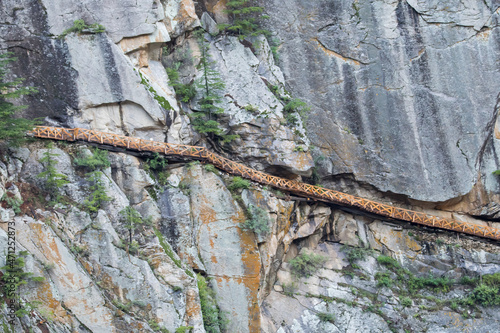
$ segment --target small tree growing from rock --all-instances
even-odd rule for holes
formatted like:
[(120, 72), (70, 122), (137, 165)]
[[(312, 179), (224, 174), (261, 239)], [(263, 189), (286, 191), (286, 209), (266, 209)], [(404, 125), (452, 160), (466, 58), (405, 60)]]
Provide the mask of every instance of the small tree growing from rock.
[(191, 115), (193, 127), (198, 133), (206, 134), (209, 138), (224, 142), (230, 142), (240, 136), (237, 135), (228, 135), (220, 126), (218, 119), (219, 115), (224, 114), (224, 109), (219, 106), (222, 101), (222, 95), (225, 85), (218, 72), (215, 68), (215, 62), (210, 59), (209, 50), (209, 46), (204, 38), (202, 30), (198, 34), (198, 39), (200, 46), (200, 50), (201, 54), (198, 68), (201, 72), (201, 77), (197, 80), (196, 85), (198, 92), (201, 97), (199, 101), (200, 108), (200, 112), (195, 112)]
[(45, 156), (39, 161), (43, 164), (45, 164), (45, 171), (42, 172), (36, 177), (41, 178), (45, 178), (45, 185), (48, 192), (49, 192), (53, 202), (58, 202), (61, 196), (59, 192), (61, 187), (69, 182), (66, 175), (57, 172), (56, 166), (59, 162), (54, 158), (60, 155), (52, 153), (53, 146), (52, 143), (49, 143), (47, 151), (43, 155)]
[(39, 121), (15, 117), (15, 114), (27, 107), (24, 105), (18, 106), (14, 105), (11, 101), (24, 95), (38, 92), (34, 87), (19, 87), (24, 79), (21, 78), (11, 81), (7, 79), (8, 72), (7, 67), (8, 64), (16, 60), (16, 58), (12, 56), (12, 53), (6, 53), (4, 54), (0, 54), (0, 140), (8, 140), (11, 145), (17, 146), (26, 140), (26, 132), (31, 130)]

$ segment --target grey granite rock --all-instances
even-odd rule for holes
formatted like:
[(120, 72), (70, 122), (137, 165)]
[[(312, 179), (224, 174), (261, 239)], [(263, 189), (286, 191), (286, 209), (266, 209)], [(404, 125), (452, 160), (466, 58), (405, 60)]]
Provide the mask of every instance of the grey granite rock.
[(496, 118), (495, 103), (500, 88), (494, 79), (498, 74), (498, 31), (495, 11), (499, 4), (468, 1), (454, 5), (444, 1), (381, 1), (359, 2), (350, 0), (334, 2), (320, 0), (308, 2), (288, 0), (265, 2), (266, 13), (271, 16), (268, 26), (282, 41), (280, 49), (280, 66), (293, 94), (304, 99), (314, 107), (307, 126), (311, 140), (332, 163), (322, 176), (352, 173), (357, 180), (369, 183), (381, 190), (399, 193), (421, 200), (442, 201), (468, 193), (477, 180), (476, 162), (482, 158), (483, 146), (491, 135), (491, 121)]

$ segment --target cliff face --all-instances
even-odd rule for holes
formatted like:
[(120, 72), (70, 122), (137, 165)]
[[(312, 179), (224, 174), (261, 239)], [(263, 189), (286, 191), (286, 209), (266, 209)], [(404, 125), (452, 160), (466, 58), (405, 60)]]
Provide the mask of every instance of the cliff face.
[(351, 174), (357, 181), (370, 184), (383, 191), (403, 194), (414, 199), (426, 201), (445, 201), (469, 193), (482, 178), (490, 192), (498, 192), (498, 183), (490, 184), (491, 172), (498, 169), (498, 160), (490, 158), (495, 148), (494, 137), (499, 88), (497, 83), (499, 38), (497, 5), (493, 2), (476, 2), (364, 1), (311, 1), (272, 1), (266, 3), (271, 18), (269, 25), (280, 42), (280, 65), (292, 92), (307, 100), (314, 107), (308, 126), (310, 140), (329, 158), (324, 163), (323, 176)]
[[(499, 38), (497, 2), (493, 1), (420, 2), (416, 1), (268, 1), (261, 3), (269, 18), (263, 22), (273, 37), (254, 36), (244, 40), (218, 33), (217, 23), (228, 23), (224, 1), (78, 1), (3, 1), (0, 5), (0, 49), (16, 53), (11, 76), (26, 78), (25, 84), (37, 87), (39, 92), (18, 102), (28, 105), (25, 117), (42, 117), (47, 125), (88, 128), (164, 142), (203, 145), (250, 167), (290, 178), (320, 176), (322, 185), (446, 217), (499, 227), (499, 179), (491, 172), (500, 169), (498, 105)], [(41, 140), (19, 148), (3, 148), (0, 160), (0, 249), (8, 253), (9, 225), (16, 226), (16, 251), (27, 251), (24, 270), (44, 280), (27, 278), (17, 298), (28, 311), (9, 324), (8, 307), (3, 303), (1, 317), (4, 332), (142, 332), (191, 330), (195, 332), (421, 332), (493, 331), (499, 326), (498, 308), (476, 288), (489, 288), (498, 294), (499, 246), (479, 239), (379, 219), (316, 202), (306, 202), (255, 183), (234, 185), (239, 181), (208, 166), (176, 160), (161, 169), (154, 156), (111, 151), (108, 166), (82, 166), (81, 158), (99, 154), (78, 143), (58, 143), (54, 149)], [(219, 105), (225, 110), (218, 118), (225, 135), (240, 135), (231, 143), (218, 143), (194, 130), (193, 123), (203, 109), (200, 87), (188, 102), (175, 92), (178, 85), (201, 82), (203, 53), (207, 53), (211, 67), (225, 84)], [(47, 168), (42, 159), (51, 153), (56, 169), (69, 180), (54, 193), (38, 175)], [(293, 98), (301, 98), (311, 108), (307, 120), (292, 118), (285, 105)], [(259, 220), (270, 231), (258, 234), (242, 226), (248, 220)], [(98, 189), (109, 197), (96, 206), (88, 205)], [(82, 18), (88, 27), (77, 33), (66, 30)], [(167, 75), (166, 68), (178, 71), (178, 82)], [(137, 211), (140, 217), (133, 222), (126, 212)], [(91, 27), (95, 22), (105, 27), (104, 33)], [(0, 267), (7, 265), (7, 256), (0, 256)]]

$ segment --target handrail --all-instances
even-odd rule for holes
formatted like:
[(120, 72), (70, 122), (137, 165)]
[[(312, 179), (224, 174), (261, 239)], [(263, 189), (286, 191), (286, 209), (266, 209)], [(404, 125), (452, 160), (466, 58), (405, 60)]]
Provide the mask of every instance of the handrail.
[(73, 129), (42, 126), (38, 126), (31, 132), (35, 137), (71, 141), (79, 140), (101, 144), (121, 147), (131, 150), (156, 152), (161, 154), (195, 158), (209, 162), (218, 168), (232, 174), (237, 175), (267, 185), (309, 198), (346, 206), (354, 207), (381, 216), (432, 227), (439, 228), (496, 240), (500, 240), (500, 229), (457, 220), (437, 217), (423, 213), (397, 207), (358, 197), (341, 192), (274, 176), (255, 170), (209, 151), (204, 147), (174, 144), (147, 140), (115, 134), (80, 128)]

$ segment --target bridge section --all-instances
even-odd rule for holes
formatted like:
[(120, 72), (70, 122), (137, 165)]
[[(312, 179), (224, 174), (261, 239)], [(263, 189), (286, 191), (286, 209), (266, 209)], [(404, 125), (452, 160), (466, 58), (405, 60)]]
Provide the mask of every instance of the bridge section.
[(74, 129), (40, 126), (34, 129), (32, 133), (35, 137), (69, 141), (75, 141), (80, 140), (99, 144), (125, 148), (130, 150), (156, 152), (169, 156), (170, 155), (193, 158), (205, 161), (228, 173), (236, 175), (308, 198), (328, 202), (347, 207), (352, 207), (381, 216), (422, 225), (454, 231), (500, 241), (500, 229), (452, 219), (443, 218), (393, 206), (362, 198), (334, 190), (273, 176), (253, 169), (211, 152), (204, 147), (173, 144), (148, 140), (79, 128)]

